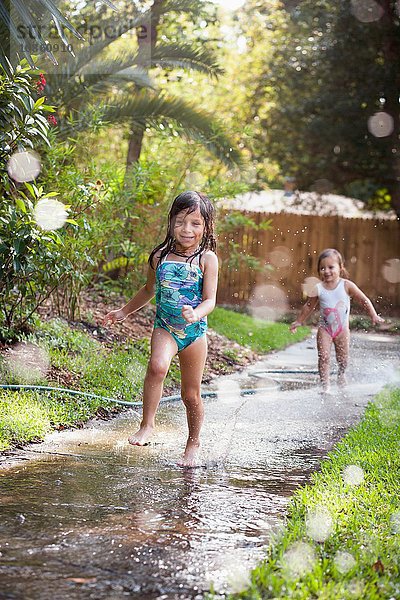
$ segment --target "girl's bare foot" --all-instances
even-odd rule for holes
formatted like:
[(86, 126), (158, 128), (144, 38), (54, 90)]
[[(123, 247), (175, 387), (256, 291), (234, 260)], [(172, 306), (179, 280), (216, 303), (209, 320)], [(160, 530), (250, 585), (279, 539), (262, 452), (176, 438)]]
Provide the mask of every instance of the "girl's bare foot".
[(346, 387), (347, 383), (347, 379), (346, 378), (345, 373), (340, 373), (339, 371), (337, 381), (338, 387), (342, 388)]
[(199, 467), (200, 465), (198, 458), (199, 458), (200, 448), (200, 442), (195, 442), (188, 440), (185, 450), (184, 454), (181, 460), (177, 463), (179, 467), (192, 468)]
[(141, 426), (139, 430), (128, 438), (128, 442), (132, 445), (140, 446), (144, 446), (146, 444), (152, 433), (154, 428), (151, 426)]

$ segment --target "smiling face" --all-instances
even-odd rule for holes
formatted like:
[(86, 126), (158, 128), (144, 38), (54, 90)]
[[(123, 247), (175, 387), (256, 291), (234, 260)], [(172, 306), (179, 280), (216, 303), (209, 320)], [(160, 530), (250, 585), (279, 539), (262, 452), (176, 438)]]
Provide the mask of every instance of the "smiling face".
[(340, 276), (341, 269), (337, 257), (333, 256), (328, 256), (325, 258), (321, 259), (319, 267), (319, 274), (320, 278), (324, 283), (333, 287), (337, 284)]
[(189, 253), (196, 250), (200, 244), (204, 233), (205, 225), (204, 220), (198, 207), (195, 211), (189, 212), (189, 209), (181, 211), (177, 214), (173, 226), (173, 235), (176, 241), (175, 247), (178, 252)]

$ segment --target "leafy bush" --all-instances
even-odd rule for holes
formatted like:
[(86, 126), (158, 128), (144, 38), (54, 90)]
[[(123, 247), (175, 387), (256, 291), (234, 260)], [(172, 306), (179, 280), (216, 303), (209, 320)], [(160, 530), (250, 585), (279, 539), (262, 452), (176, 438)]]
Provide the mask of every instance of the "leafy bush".
[(11, 159), (18, 152), (48, 144), (49, 122), (45, 114), (53, 112), (53, 108), (46, 105), (44, 97), (37, 97), (43, 88), (43, 76), (36, 81), (29, 68), (20, 66), (8, 73), (0, 70), (0, 189), (2, 200), (0, 207), (0, 336), (11, 337), (27, 323), (36, 309), (58, 283), (66, 268), (72, 268), (59, 256), (62, 240), (56, 232), (43, 231), (36, 224), (33, 217), (34, 206), (37, 201), (47, 199), (55, 194), (35, 185), (14, 180), (7, 174)]

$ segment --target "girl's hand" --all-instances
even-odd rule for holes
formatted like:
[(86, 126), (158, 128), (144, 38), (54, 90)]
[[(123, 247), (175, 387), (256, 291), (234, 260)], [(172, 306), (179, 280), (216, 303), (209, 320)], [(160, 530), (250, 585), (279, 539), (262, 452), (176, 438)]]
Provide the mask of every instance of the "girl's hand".
[(122, 310), (118, 309), (119, 310), (113, 310), (106, 314), (104, 318), (103, 317), (102, 325), (105, 326), (109, 323), (114, 324), (114, 323), (119, 321), (123, 321), (126, 317)]
[(189, 323), (194, 323), (199, 321), (199, 317), (197, 313), (195, 311), (192, 306), (188, 305), (183, 305), (181, 313), (183, 318)]
[(373, 325), (381, 324), (385, 322), (385, 319), (378, 315), (376, 315), (376, 316), (372, 318), (372, 321)]
[(290, 332), (294, 334), (299, 326), (301, 326), (301, 322), (300, 324), (297, 320), (290, 325)]

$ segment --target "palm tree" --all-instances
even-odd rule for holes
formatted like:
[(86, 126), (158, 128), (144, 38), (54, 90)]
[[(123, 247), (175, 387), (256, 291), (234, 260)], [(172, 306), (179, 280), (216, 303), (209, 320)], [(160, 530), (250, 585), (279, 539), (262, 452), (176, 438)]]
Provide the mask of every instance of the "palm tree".
[[(47, 23), (52, 20), (63, 43), (68, 48), (69, 42), (64, 33), (64, 28), (70, 31), (74, 36), (83, 41), (83, 37), (65, 17), (52, 0), (38, 0), (34, 3), (27, 3), (20, 0), (0, 0), (0, 62), (8, 72), (10, 64), (24, 57), (34, 69), (34, 64), (29, 46), (21, 35), (21, 31), (27, 31), (37, 47), (44, 49), (46, 56), (56, 65), (57, 61), (52, 51), (48, 47), (41, 33), (42, 23)], [(113, 9), (117, 10), (114, 4), (109, 0), (98, 0)], [(16, 52), (11, 52), (12, 48)]]
[[(151, 67), (192, 69), (215, 78), (223, 72), (213, 52), (205, 47), (200, 47), (188, 42), (177, 42), (169, 43), (158, 41), (157, 30), (161, 17), (171, 12), (185, 12), (198, 15), (205, 5), (201, 0), (155, 0), (151, 8), (143, 11), (133, 9), (132, 5), (119, 11), (118, 15), (101, 20), (102, 31), (113, 30), (119, 33), (115, 38), (104, 36), (93, 44), (82, 46), (74, 57), (65, 53), (65, 57), (57, 72), (48, 77), (47, 97), (60, 108), (61, 113), (79, 115), (73, 126), (80, 128), (87, 127), (90, 120), (90, 102), (101, 108), (102, 120), (111, 123), (129, 123), (131, 132), (127, 160), (127, 168), (139, 159), (145, 128), (173, 122), (181, 134), (200, 141), (223, 162), (230, 165), (241, 163), (241, 157), (221, 125), (214, 117), (191, 102), (171, 96), (166, 90), (158, 90), (150, 75)], [(113, 43), (119, 40), (121, 36), (132, 30), (136, 32), (137, 43), (132, 47), (125, 45), (123, 50), (111, 53)], [(60, 123), (61, 134), (70, 135), (71, 127), (66, 123)], [(146, 27), (146, 35), (140, 35)]]

